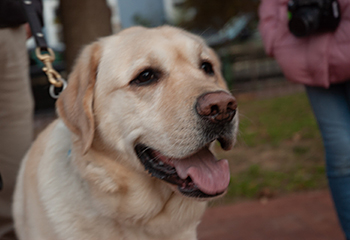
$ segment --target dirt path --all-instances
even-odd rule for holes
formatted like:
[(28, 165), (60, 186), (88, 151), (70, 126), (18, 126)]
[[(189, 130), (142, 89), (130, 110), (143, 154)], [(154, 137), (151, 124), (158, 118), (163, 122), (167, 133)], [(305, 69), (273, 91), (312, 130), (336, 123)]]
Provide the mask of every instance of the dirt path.
[(203, 220), (198, 229), (199, 235), (199, 240), (343, 240), (344, 238), (336, 217), (331, 198), (328, 191), (316, 191), (306, 193), (294, 194), (271, 200), (267, 204), (263, 204), (258, 201), (244, 202), (232, 205), (209, 208), (205, 214)]

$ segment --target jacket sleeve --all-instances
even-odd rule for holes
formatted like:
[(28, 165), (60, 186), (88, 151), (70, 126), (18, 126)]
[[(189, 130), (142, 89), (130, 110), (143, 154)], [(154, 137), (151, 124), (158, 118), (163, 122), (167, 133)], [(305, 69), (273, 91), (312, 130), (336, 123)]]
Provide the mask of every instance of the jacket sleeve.
[[(23, 5), (22, 0), (0, 0), (0, 27), (15, 27), (19, 25), (23, 24), (27, 22), (27, 18)], [(43, 20), (42, 13), (43, 9), (41, 0), (32, 0), (35, 10), (38, 15), (41, 22), (43, 25)]]
[(261, 35), (265, 48), (266, 53), (270, 56), (272, 57), (273, 55), (273, 49), (276, 31), (278, 24), (278, 8), (279, 4), (276, 2), (279, 0), (262, 0), (259, 7), (259, 31)]

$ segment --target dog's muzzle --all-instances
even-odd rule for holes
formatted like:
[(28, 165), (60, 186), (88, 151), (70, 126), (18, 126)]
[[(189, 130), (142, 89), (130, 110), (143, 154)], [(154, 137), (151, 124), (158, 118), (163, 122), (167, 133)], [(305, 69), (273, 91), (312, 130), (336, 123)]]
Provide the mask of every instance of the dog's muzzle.
[(198, 146), (197, 151), (186, 157), (180, 158), (169, 157), (162, 154), (160, 150), (153, 149), (149, 146), (140, 143), (135, 146), (135, 151), (141, 162), (149, 173), (153, 176), (176, 186), (181, 193), (187, 197), (204, 198), (210, 198), (224, 194), (226, 192), (230, 179), (229, 167), (227, 159), (217, 160), (209, 150), (209, 146), (213, 141), (218, 140), (224, 150), (228, 150), (233, 146), (234, 138), (234, 122), (233, 120), (237, 110), (237, 106), (236, 99), (229, 93), (221, 91), (211, 92), (200, 95), (194, 105), (196, 113), (199, 117), (198, 126), (201, 132), (198, 142)]
[(203, 139), (204, 143), (211, 142), (214, 140), (218, 140), (224, 150), (228, 150), (232, 148), (234, 139), (233, 140), (235, 120), (233, 121), (237, 111), (237, 103), (235, 98), (230, 94), (226, 92), (222, 91), (218, 91), (214, 92), (209, 92), (199, 96), (195, 104), (195, 110), (199, 118), (199, 122), (203, 135)]
[(136, 153), (147, 171), (153, 176), (157, 178), (177, 186), (179, 191), (184, 195), (188, 197), (201, 198), (209, 198), (221, 195), (226, 192), (230, 179), (230, 175), (227, 159), (217, 160), (207, 147), (205, 147), (192, 155), (189, 156), (182, 159), (178, 159), (164, 156), (159, 152), (142, 144), (137, 144), (135, 148)]

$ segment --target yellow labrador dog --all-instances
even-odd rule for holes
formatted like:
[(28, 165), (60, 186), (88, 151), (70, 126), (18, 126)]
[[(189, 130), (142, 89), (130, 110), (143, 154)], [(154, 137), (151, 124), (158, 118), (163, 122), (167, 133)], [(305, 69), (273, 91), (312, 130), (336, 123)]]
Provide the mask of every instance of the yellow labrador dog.
[(230, 149), (234, 145), (238, 121), (236, 115), (236, 100), (229, 92), (220, 71), (219, 59), (201, 38), (176, 28), (165, 26), (152, 29), (136, 27), (125, 30), (116, 35), (100, 39), (83, 50), (69, 78), (69, 85), (57, 101), (58, 120), (54, 121), (35, 141), (23, 161), (20, 171), (14, 199), (14, 214), (16, 231), (20, 240), (174, 240), (196, 240), (196, 228), (205, 209), (207, 200), (226, 193), (230, 177), (227, 160), (217, 160), (209, 150), (209, 145), (216, 140), (220, 142), (223, 149)]

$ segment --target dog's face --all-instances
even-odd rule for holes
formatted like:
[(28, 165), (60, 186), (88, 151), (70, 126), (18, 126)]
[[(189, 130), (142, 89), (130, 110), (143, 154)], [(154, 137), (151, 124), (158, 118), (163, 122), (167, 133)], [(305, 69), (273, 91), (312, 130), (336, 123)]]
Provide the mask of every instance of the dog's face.
[[(88, 152), (95, 141), (125, 157), (116, 160), (143, 174), (148, 174), (148, 178), (155, 177), (174, 186), (184, 195), (190, 197), (205, 198), (220, 195), (226, 191), (230, 178), (227, 160), (217, 161), (207, 147), (217, 139), (224, 149), (230, 149), (234, 143), (238, 124), (235, 100), (228, 91), (220, 71), (220, 64), (217, 56), (200, 38), (177, 28), (165, 27), (150, 29), (137, 27), (122, 31), (117, 35), (105, 38), (87, 48), (82, 54), (70, 78), (71, 82), (58, 101), (58, 111), (68, 127), (81, 138), (83, 151)], [(74, 106), (71, 101), (77, 102)]]

